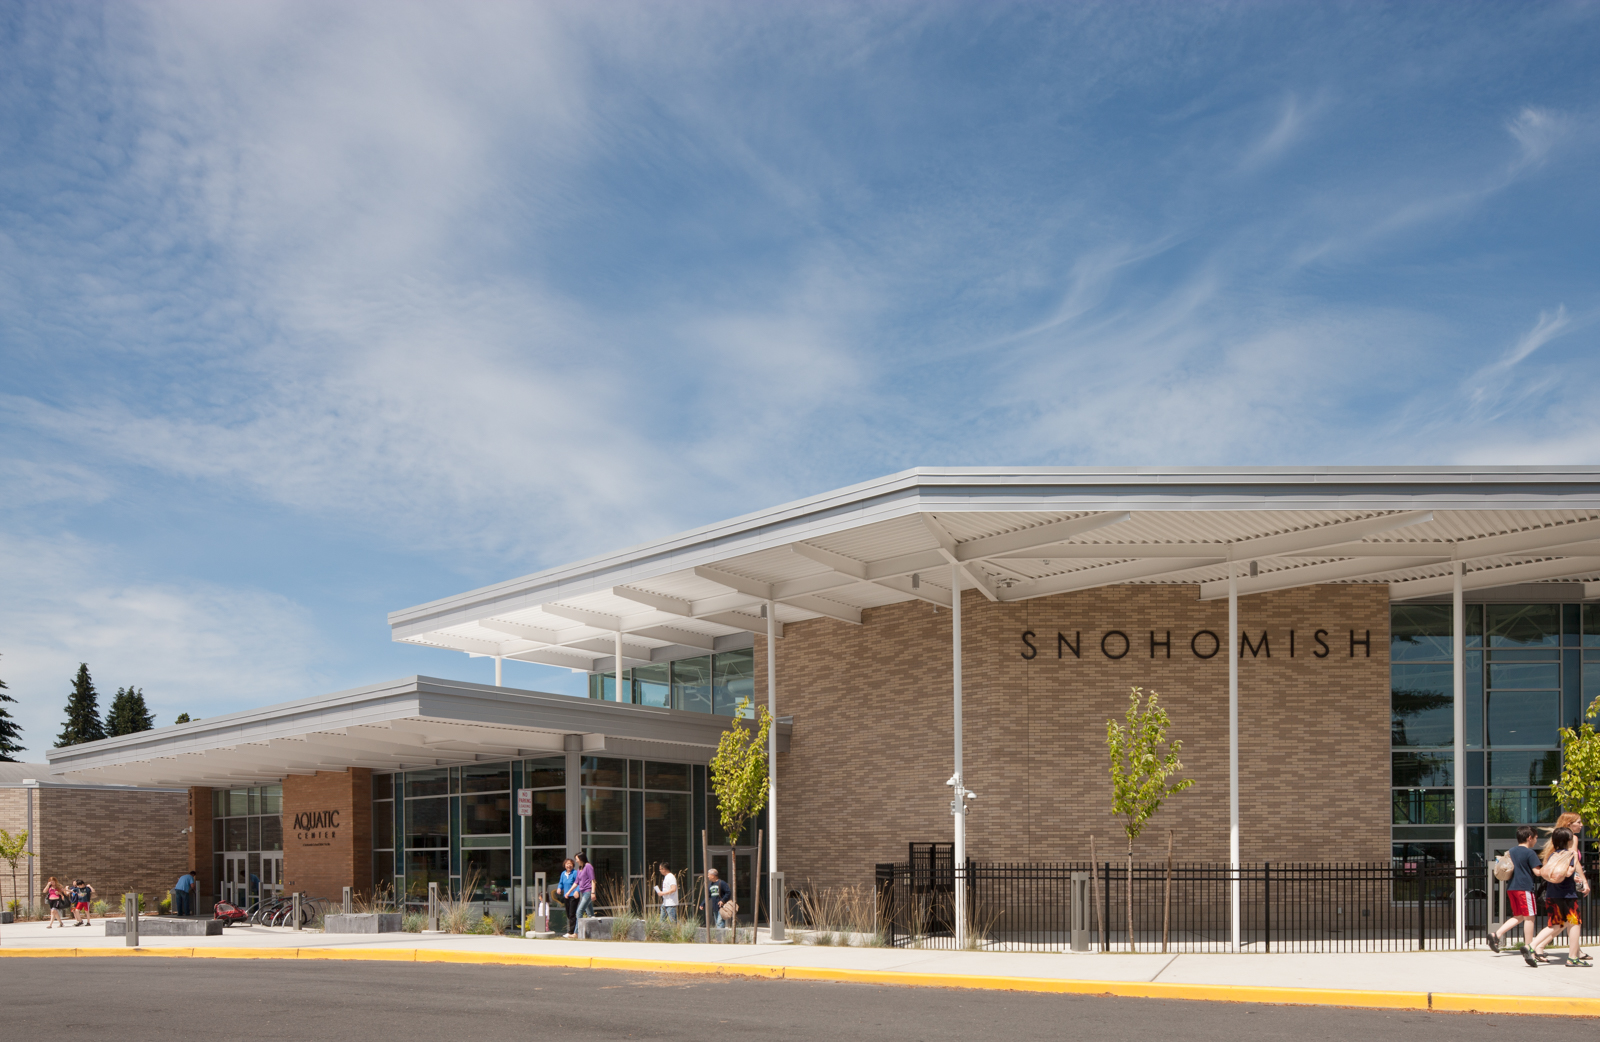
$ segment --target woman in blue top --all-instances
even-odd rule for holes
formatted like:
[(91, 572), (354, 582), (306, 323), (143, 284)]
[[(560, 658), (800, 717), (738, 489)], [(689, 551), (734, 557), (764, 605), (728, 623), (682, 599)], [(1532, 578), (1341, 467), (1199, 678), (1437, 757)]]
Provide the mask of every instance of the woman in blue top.
[(566, 937), (575, 937), (576, 923), (576, 913), (579, 900), (576, 891), (576, 874), (573, 860), (569, 858), (563, 862), (563, 869), (558, 882), (558, 891), (566, 911)]
[(1580, 894), (1588, 894), (1589, 885), (1582, 866), (1581, 848), (1573, 829), (1559, 826), (1553, 833), (1541, 873), (1547, 884), (1546, 897), (1549, 907), (1549, 925), (1535, 938), (1532, 950), (1524, 949), (1524, 960), (1531, 966), (1537, 966), (1543, 944), (1567, 930), (1570, 940), (1568, 966), (1592, 966), (1592, 958), (1582, 953), (1580, 947), (1581, 925)]

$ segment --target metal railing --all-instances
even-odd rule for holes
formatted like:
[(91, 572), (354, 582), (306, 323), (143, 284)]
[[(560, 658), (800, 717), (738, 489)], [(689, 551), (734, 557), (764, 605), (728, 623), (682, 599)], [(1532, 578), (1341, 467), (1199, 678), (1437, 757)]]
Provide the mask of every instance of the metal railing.
[[(1501, 887), (1482, 866), (1461, 868), (1447, 862), (1400, 860), (1379, 862), (1255, 862), (1234, 869), (1225, 863), (1134, 862), (1131, 873), (1126, 861), (1035, 863), (968, 862), (961, 881), (967, 892), (969, 947), (992, 950), (1060, 951), (1069, 948), (1074, 925), (1094, 949), (1108, 951), (1224, 952), (1233, 950), (1232, 883), (1237, 874), (1240, 890), (1240, 950), (1250, 952), (1360, 952), (1449, 949), (1457, 947), (1455, 906), (1457, 875), (1465, 874), (1465, 923), (1467, 944), (1481, 947), (1486, 929), (1504, 919)], [(917, 844), (906, 863), (877, 865), (878, 908), (889, 943), (899, 946), (954, 948), (955, 867), (943, 844)], [(1600, 903), (1593, 892), (1582, 903), (1584, 940), (1600, 940)], [(1092, 900), (1079, 902), (1078, 922), (1074, 923), (1072, 893), (1073, 873), (1090, 877)], [(1590, 880), (1600, 879), (1594, 855), (1585, 864)], [(1522, 936), (1519, 928), (1506, 938), (1514, 944)]]

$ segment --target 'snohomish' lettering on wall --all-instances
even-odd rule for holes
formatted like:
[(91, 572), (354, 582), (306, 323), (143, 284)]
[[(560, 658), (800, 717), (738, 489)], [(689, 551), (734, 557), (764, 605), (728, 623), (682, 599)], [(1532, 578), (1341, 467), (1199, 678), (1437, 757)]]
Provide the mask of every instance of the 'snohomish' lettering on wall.
[[(1277, 632), (1278, 657), (1297, 658), (1307, 655), (1322, 660), (1333, 654), (1335, 646), (1345, 642), (1338, 637), (1332, 637), (1328, 629), (1315, 629), (1309, 643), (1295, 629)], [(1104, 632), (1099, 639), (1099, 651), (1106, 659), (1119, 660), (1128, 657), (1135, 647), (1136, 639), (1124, 631), (1112, 629)], [(1238, 657), (1273, 658), (1273, 633), (1263, 629), (1254, 637), (1248, 632), (1241, 632)], [(1196, 659), (1206, 660), (1218, 656), (1224, 641), (1214, 631), (1203, 629), (1192, 634), (1187, 641), (1189, 650)], [(1085, 651), (1082, 631), (1075, 630), (1070, 638), (1063, 632), (1056, 633), (1056, 657), (1081, 659)], [(1174, 640), (1171, 630), (1158, 631), (1152, 630), (1148, 632), (1148, 658), (1172, 658)], [(1357, 657), (1357, 648), (1362, 648), (1362, 657), (1371, 657), (1371, 630), (1348, 629), (1348, 658)], [(1021, 634), (1021, 658), (1034, 661), (1039, 655), (1038, 634), (1031, 629)]]
[(294, 817), (292, 826), (299, 841), (337, 839), (337, 831), (340, 826), (339, 818), (340, 810), (330, 810), (299, 812)]

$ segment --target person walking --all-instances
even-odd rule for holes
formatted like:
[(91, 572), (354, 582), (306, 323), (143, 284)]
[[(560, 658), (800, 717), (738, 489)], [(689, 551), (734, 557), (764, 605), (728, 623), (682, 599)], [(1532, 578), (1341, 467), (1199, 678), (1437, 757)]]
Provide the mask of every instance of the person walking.
[(676, 922), (678, 917), (679, 896), (677, 878), (670, 870), (666, 862), (660, 862), (658, 866), (659, 881), (654, 890), (661, 899), (661, 914), (663, 919)]
[(595, 870), (584, 854), (580, 853), (576, 856), (577, 872), (574, 885), (578, 896), (578, 904), (576, 912), (577, 920), (588, 916), (592, 913), (595, 885)]
[(1586, 895), (1590, 888), (1581, 863), (1581, 846), (1573, 831), (1566, 827), (1557, 827), (1552, 833), (1545, 850), (1546, 858), (1541, 874), (1547, 883), (1546, 897), (1549, 907), (1548, 924), (1523, 951), (1524, 959), (1530, 967), (1537, 967), (1543, 954), (1542, 945), (1559, 937), (1564, 930), (1569, 934), (1569, 966), (1592, 966), (1592, 958), (1580, 951), (1581, 929), (1580, 895)]
[(50, 876), (43, 890), (43, 896), (50, 911), (50, 921), (46, 928), (52, 928), (58, 925), (65, 927), (63, 912), (67, 909), (68, 897), (67, 890), (58, 881), (55, 876)]
[(713, 868), (707, 872), (706, 893), (707, 904), (706, 919), (707, 923), (714, 921), (717, 929), (724, 929), (727, 923), (723, 913), (723, 905), (732, 898), (731, 889), (727, 883), (721, 880), (718, 870)]
[(576, 872), (573, 859), (569, 858), (563, 861), (563, 868), (558, 881), (558, 893), (565, 909), (566, 919), (566, 937), (575, 937), (577, 913), (579, 900), (576, 887)]
[(174, 887), (174, 906), (173, 911), (175, 915), (186, 916), (193, 914), (193, 904), (191, 897), (196, 885), (195, 869), (190, 869), (180, 876)]
[(75, 926), (87, 926), (95, 892), (94, 888), (83, 879), (76, 879), (70, 889)]
[(1487, 939), (1489, 948), (1497, 954), (1501, 948), (1501, 940), (1519, 921), (1523, 925), (1525, 949), (1532, 946), (1536, 932), (1537, 904), (1535, 893), (1541, 867), (1539, 856), (1533, 849), (1537, 830), (1524, 824), (1516, 829), (1517, 844), (1507, 852), (1512, 864), (1512, 874), (1508, 882), (1507, 897), (1510, 917), (1496, 929), (1490, 932)]

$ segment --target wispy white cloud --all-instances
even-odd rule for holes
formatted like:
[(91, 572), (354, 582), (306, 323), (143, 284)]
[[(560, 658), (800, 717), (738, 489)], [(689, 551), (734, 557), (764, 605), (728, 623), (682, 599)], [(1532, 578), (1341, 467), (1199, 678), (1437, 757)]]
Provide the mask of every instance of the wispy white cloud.
[(232, 588), (209, 582), (154, 582), (128, 575), (111, 550), (79, 538), (28, 536), (0, 532), (0, 575), (5, 576), (5, 595), (0, 598), (0, 673), (18, 704), (10, 709), (25, 729), (23, 759), (40, 763), (59, 732), (72, 678), (80, 661), (89, 661), (105, 713), (118, 686), (141, 687), (159, 724), (170, 724), (181, 711), (202, 717), (317, 693), (326, 680), (315, 663), (328, 653), (307, 609), (280, 595), (261, 590)]

